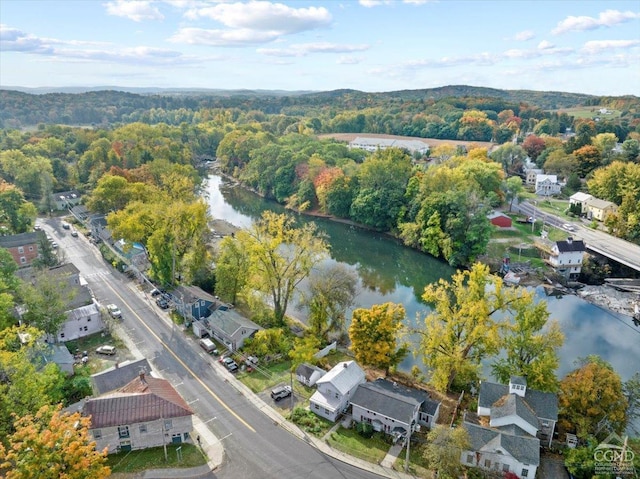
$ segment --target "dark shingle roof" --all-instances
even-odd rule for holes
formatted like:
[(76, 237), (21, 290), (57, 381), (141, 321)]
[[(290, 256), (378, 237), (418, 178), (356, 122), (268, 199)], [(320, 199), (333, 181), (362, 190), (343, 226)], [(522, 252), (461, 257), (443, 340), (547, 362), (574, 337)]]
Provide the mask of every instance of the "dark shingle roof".
[(380, 388), (392, 391), (398, 391), (405, 395), (410, 396), (422, 403), (420, 410), (430, 415), (434, 416), (440, 404), (439, 402), (431, 398), (428, 392), (394, 383), (383, 378), (379, 378), (374, 381)]
[(27, 233), (22, 233), (14, 235), (0, 236), (0, 247), (9, 248), (24, 246), (31, 244), (36, 244), (38, 241), (38, 232), (29, 232)]
[(414, 398), (403, 394), (399, 391), (389, 391), (376, 385), (376, 382), (368, 382), (359, 385), (351, 400), (351, 403), (384, 416), (408, 423), (413, 419), (416, 410), (419, 408), (420, 402)]
[(539, 430), (540, 426), (539, 421), (535, 414), (522, 398), (516, 394), (508, 394), (500, 399), (492, 406), (490, 415), (491, 419), (496, 419), (516, 415), (518, 416), (534, 427)]
[(151, 370), (150, 366), (146, 358), (121, 364), (115, 367), (94, 375), (92, 375), (92, 379), (94, 387), (94, 391), (99, 395), (115, 390), (124, 386), (140, 375), (138, 374), (142, 371), (148, 374)]
[(83, 409), (83, 415), (91, 417), (91, 429), (133, 424), (152, 421), (162, 418), (166, 419), (189, 416), (194, 413), (188, 405), (178, 394), (168, 381), (144, 376), (136, 378), (116, 392), (97, 398), (87, 400)]
[(576, 240), (566, 241), (557, 241), (556, 243), (559, 253), (568, 252), (582, 252), (586, 250), (583, 240)]
[(471, 445), (471, 449), (475, 451), (485, 450), (492, 453), (498, 449), (502, 449), (523, 464), (534, 465), (539, 465), (540, 459), (540, 444), (538, 439), (530, 436), (513, 435), (501, 430), (487, 428), (479, 425), (469, 423), (465, 421), (463, 426), (467, 431)]
[[(527, 388), (524, 399), (527, 404), (533, 411), (537, 417), (557, 421), (558, 413), (558, 396), (552, 393), (541, 392)], [(509, 389), (508, 385), (493, 383), (485, 381), (480, 383), (478, 402), (478, 406), (484, 408), (491, 408), (495, 402), (509, 393)]]

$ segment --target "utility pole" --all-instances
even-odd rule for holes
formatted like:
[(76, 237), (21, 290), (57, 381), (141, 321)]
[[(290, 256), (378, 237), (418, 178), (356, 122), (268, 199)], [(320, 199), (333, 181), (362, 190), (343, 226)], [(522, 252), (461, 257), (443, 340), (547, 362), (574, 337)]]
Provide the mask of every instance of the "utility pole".
[(408, 473), (409, 465), (410, 447), (410, 443), (411, 435), (413, 427), (413, 419), (411, 416), (409, 420), (409, 425), (407, 437), (405, 464), (404, 469), (405, 473)]

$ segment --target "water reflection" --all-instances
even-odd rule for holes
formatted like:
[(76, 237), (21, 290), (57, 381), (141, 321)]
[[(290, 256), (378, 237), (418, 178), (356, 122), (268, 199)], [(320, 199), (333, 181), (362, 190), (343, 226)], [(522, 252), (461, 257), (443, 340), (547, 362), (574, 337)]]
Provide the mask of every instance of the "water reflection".
[[(420, 299), (425, 286), (442, 278), (450, 278), (454, 271), (448, 265), (433, 258), (402, 246), (392, 238), (351, 227), (347, 225), (316, 218), (319, 229), (326, 233), (331, 249), (331, 261), (343, 263), (355, 271), (359, 279), (359, 290), (356, 307), (368, 308), (376, 304), (391, 302), (403, 304), (406, 310), (408, 322), (413, 325), (421, 321), (431, 309)], [(634, 326), (631, 319), (599, 308), (575, 296), (547, 297), (543, 288), (536, 288), (536, 297), (547, 302), (551, 317), (558, 320), (565, 334), (565, 343), (560, 352), (559, 378), (574, 369), (576, 359), (596, 353), (610, 363), (623, 379), (627, 379), (640, 369), (640, 328)], [(228, 185), (218, 176), (211, 175), (206, 188), (211, 213), (215, 218), (224, 219), (240, 227), (247, 227), (267, 209), (279, 212), (285, 211), (283, 207), (275, 203), (266, 201), (246, 190)], [(410, 356), (400, 365), (402, 370), (409, 371), (414, 364), (420, 366), (419, 361)], [(298, 221), (305, 222), (313, 219), (299, 214)], [(301, 314), (294, 310), (292, 314)]]

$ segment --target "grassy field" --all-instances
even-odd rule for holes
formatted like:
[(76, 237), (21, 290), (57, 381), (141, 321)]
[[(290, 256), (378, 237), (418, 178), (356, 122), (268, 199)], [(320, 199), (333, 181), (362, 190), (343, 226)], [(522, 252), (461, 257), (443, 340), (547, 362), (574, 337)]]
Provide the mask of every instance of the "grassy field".
[[(621, 116), (621, 112), (619, 110), (611, 109), (605, 107), (599, 106), (590, 106), (586, 107), (578, 107), (555, 110), (559, 113), (565, 113), (579, 119), (592, 118), (596, 117), (603, 118), (618, 118)], [(607, 112), (606, 114), (600, 113), (600, 109), (606, 108)]]
[[(149, 469), (180, 468), (187, 468), (200, 466), (207, 463), (207, 459), (200, 449), (194, 445), (184, 443), (180, 445), (167, 445), (167, 461), (165, 461), (164, 449), (161, 447), (110, 454), (107, 458), (107, 465), (111, 466), (112, 473), (134, 473)], [(182, 456), (178, 456), (177, 447), (181, 447), (180, 452)]]
[(327, 443), (333, 448), (355, 457), (374, 463), (379, 463), (386, 455), (391, 445), (383, 439), (382, 435), (377, 433), (372, 438), (365, 438), (353, 429), (346, 429), (341, 426), (327, 438)]

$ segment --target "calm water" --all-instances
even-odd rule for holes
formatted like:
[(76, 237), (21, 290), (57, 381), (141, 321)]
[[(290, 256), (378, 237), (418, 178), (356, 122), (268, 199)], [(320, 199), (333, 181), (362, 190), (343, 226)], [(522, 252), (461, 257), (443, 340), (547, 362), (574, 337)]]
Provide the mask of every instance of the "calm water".
[[(431, 310), (420, 299), (424, 286), (441, 278), (449, 279), (455, 270), (430, 256), (405, 247), (390, 238), (339, 223), (299, 215), (299, 222), (315, 221), (319, 228), (326, 233), (331, 250), (331, 259), (327, 262), (340, 262), (357, 273), (359, 280), (359, 293), (356, 299), (356, 308), (368, 308), (375, 304), (391, 302), (404, 304), (408, 320), (414, 324)], [(560, 378), (575, 367), (574, 360), (595, 353), (611, 364), (624, 380), (640, 369), (640, 328), (634, 326), (630, 318), (601, 309), (575, 296), (546, 297), (543, 288), (537, 288), (536, 293), (540, 300), (547, 300), (551, 317), (558, 320), (565, 334), (565, 343), (560, 352), (561, 363), (558, 372)], [(228, 185), (218, 175), (211, 175), (205, 185), (212, 217), (224, 219), (239, 227), (248, 227), (266, 209), (284, 213), (284, 208), (276, 203), (267, 201), (241, 188)], [(417, 361), (410, 356), (399, 366), (407, 372)], [(304, 314), (291, 308), (288, 313), (299, 315)]]

